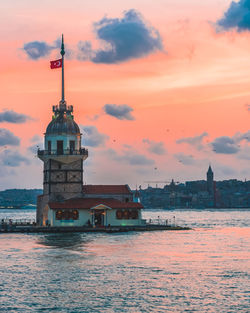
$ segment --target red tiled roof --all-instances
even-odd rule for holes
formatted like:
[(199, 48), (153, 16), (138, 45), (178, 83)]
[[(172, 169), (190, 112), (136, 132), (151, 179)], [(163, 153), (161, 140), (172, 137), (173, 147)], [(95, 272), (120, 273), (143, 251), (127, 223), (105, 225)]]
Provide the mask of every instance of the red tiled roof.
[(87, 194), (126, 194), (131, 195), (132, 192), (131, 191), (128, 185), (83, 185), (83, 192)]
[(102, 204), (114, 209), (133, 208), (142, 209), (143, 207), (141, 203), (129, 202), (123, 202), (116, 199), (110, 198), (111, 199), (99, 198), (76, 198), (72, 199), (69, 199), (63, 202), (49, 202), (49, 207), (52, 209), (89, 209), (98, 205)]

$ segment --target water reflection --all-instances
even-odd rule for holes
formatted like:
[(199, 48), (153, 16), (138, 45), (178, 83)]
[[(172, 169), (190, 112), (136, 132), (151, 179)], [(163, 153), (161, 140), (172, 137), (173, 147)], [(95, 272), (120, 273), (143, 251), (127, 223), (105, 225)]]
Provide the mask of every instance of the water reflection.
[(38, 238), (37, 243), (38, 244), (48, 247), (54, 248), (65, 249), (70, 249), (77, 250), (80, 246), (81, 248), (85, 245), (91, 241), (91, 237), (87, 238), (87, 236), (83, 234), (77, 233), (60, 233), (56, 234), (49, 234), (43, 235)]

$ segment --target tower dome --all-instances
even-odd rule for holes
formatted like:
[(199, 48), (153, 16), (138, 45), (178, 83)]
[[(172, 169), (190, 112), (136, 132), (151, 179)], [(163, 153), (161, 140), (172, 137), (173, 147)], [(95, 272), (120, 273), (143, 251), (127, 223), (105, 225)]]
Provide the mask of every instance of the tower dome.
[(80, 134), (80, 130), (78, 125), (77, 124), (73, 119), (73, 117), (72, 115), (60, 114), (52, 120), (47, 127), (46, 131), (46, 135), (56, 135), (63, 134), (74, 135), (78, 135)]
[(73, 118), (72, 111), (73, 113), (73, 105), (68, 106), (65, 101), (60, 100), (59, 106), (53, 106), (54, 115), (51, 122), (48, 124), (45, 135), (45, 148), (50, 154), (54, 153), (58, 155), (68, 154), (68, 153), (72, 154), (76, 154), (81, 148), (81, 133), (79, 127)]

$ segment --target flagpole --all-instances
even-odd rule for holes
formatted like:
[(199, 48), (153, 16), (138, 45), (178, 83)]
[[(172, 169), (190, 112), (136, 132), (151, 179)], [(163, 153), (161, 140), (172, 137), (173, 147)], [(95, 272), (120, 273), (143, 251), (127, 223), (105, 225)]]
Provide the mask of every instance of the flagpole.
[(63, 103), (65, 102), (64, 87), (64, 57), (65, 53), (64, 46), (64, 42), (63, 33), (62, 36), (61, 50), (62, 62), (62, 97), (61, 102)]

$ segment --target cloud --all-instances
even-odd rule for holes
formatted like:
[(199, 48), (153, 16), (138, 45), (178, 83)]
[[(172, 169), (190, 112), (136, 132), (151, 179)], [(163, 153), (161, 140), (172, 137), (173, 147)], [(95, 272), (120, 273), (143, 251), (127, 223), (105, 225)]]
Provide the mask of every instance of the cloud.
[(50, 53), (55, 47), (52, 46), (43, 41), (31, 41), (33, 42), (26, 43), (23, 45), (23, 49), (29, 58), (33, 60), (37, 60), (44, 57), (48, 56)]
[(250, 160), (250, 146), (246, 146), (242, 148), (238, 155), (238, 158), (244, 160)]
[(98, 131), (96, 127), (94, 126), (88, 125), (90, 126), (82, 126), (83, 134), (83, 145), (87, 146), (96, 147), (101, 146), (99, 145), (104, 145), (106, 140), (109, 138), (106, 134), (102, 134)]
[(12, 110), (6, 110), (0, 113), (0, 122), (4, 122), (13, 123), (19, 124), (27, 122), (28, 120), (32, 120), (32, 118), (27, 115), (15, 112)]
[(238, 132), (231, 138), (237, 143), (241, 143), (243, 141), (250, 142), (250, 130), (245, 133), (242, 133)]
[[(38, 60), (41, 58), (49, 56), (53, 50), (59, 50), (61, 46), (61, 38), (57, 38), (52, 44), (48, 44), (47, 42), (43, 41), (35, 41), (29, 42), (24, 44), (22, 48), (30, 60)], [(68, 59), (72, 59), (74, 54), (74, 52), (65, 45), (66, 46), (65, 53), (65, 57)]]
[(236, 141), (233, 139), (227, 136), (223, 136), (215, 139), (211, 144), (215, 153), (222, 154), (234, 154), (238, 152), (239, 152), (240, 148)]
[(147, 23), (139, 12), (133, 9), (125, 11), (122, 18), (109, 18), (105, 17), (98, 22), (94, 23), (94, 29), (96, 33), (97, 39), (103, 43), (103, 47), (97, 50), (93, 50), (91, 42), (87, 41), (80, 41), (78, 44), (79, 54), (78, 56), (80, 60), (90, 60), (95, 63), (100, 63), (111, 64), (123, 62), (135, 58), (139, 58), (145, 56), (158, 50), (158, 51), (163, 50), (162, 40), (158, 31), (152, 26)]
[(147, 147), (149, 152), (154, 153), (152, 154), (162, 155), (166, 154), (166, 150), (164, 146), (164, 143), (162, 142), (158, 142), (151, 140), (147, 139), (143, 139), (143, 142), (147, 144), (149, 146)]
[(35, 154), (36, 156), (38, 148), (42, 149), (43, 145), (43, 139), (42, 137), (38, 135), (34, 135), (30, 140), (30, 142), (33, 144), (26, 149), (33, 154)]
[(22, 163), (24, 163), (28, 165), (30, 164), (30, 160), (27, 158), (23, 156), (17, 151), (5, 150), (0, 156), (1, 161), (3, 165), (11, 167), (16, 167), (20, 165)]
[(145, 155), (141, 154), (131, 151), (124, 155), (125, 159), (131, 165), (137, 165), (141, 166), (148, 165), (153, 165), (155, 163), (154, 160), (147, 158)]
[(224, 30), (226, 31), (231, 29), (235, 29), (239, 32), (243, 31), (250, 30), (250, 0), (241, 0), (237, 2), (233, 1), (232, 1), (228, 9), (224, 14), (222, 18), (218, 20), (216, 24), (219, 29), (220, 30)]
[(11, 132), (9, 130), (2, 128), (0, 128), (0, 146), (10, 145), (14, 146), (18, 146), (20, 143), (20, 139)]
[(191, 155), (187, 155), (183, 153), (176, 153), (178, 154), (174, 154), (174, 157), (181, 163), (185, 165), (194, 165), (196, 162), (193, 156)]
[(133, 120), (135, 119), (132, 115), (131, 113), (133, 110), (134, 109), (127, 105), (106, 104), (103, 108), (106, 114), (110, 115), (120, 120)]
[(79, 41), (78, 44), (78, 59), (81, 61), (86, 61), (90, 60), (92, 61), (95, 57), (96, 54), (92, 47), (92, 43), (89, 41)]
[(195, 147), (198, 150), (202, 150), (204, 147), (203, 143), (202, 145), (203, 139), (204, 137), (208, 136), (208, 134), (207, 132), (203, 132), (202, 134), (197, 136), (191, 137), (187, 137), (179, 139), (176, 142), (177, 144), (186, 143), (190, 145)]
[[(158, 31), (154, 27), (147, 23), (139, 12), (133, 9), (125, 11), (122, 18), (110, 18), (104, 17), (93, 25), (96, 36), (102, 47), (98, 49), (93, 49), (91, 41), (79, 41), (77, 47), (77, 52), (67, 48), (65, 49), (66, 57), (71, 59), (76, 56), (78, 60), (84, 61), (89, 60), (95, 63), (99, 63), (112, 64), (124, 62), (128, 60), (145, 56), (154, 52), (163, 50), (163, 46), (161, 37)], [(41, 58), (47, 57), (55, 49), (60, 49), (61, 39), (57, 39), (51, 45), (45, 41), (34, 40), (30, 42), (24, 43), (22, 49), (31, 60), (38, 60)]]
[(244, 133), (239, 132), (235, 133), (232, 137), (226, 136), (222, 136), (214, 139), (214, 140), (211, 144), (212, 148), (215, 153), (224, 154), (235, 154), (241, 151), (243, 153), (244, 148), (249, 146), (250, 140), (250, 130)]
[(139, 153), (135, 150), (132, 149), (134, 148), (127, 148), (127, 149), (118, 154), (115, 150), (111, 149), (107, 150), (107, 152), (113, 160), (120, 162), (128, 163), (129, 164), (135, 166), (145, 166), (152, 165), (156, 162), (153, 160), (148, 158), (144, 155)]

